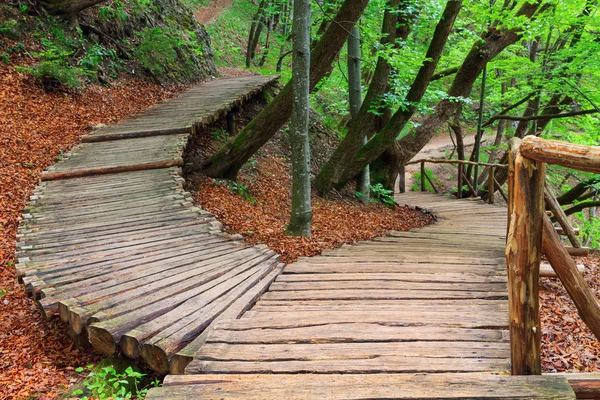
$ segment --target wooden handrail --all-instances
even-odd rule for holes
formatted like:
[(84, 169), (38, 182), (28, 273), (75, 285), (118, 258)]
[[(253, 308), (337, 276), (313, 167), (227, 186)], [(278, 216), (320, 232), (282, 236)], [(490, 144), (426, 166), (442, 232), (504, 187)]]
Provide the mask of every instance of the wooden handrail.
[(574, 261), (561, 242), (550, 220), (544, 210), (544, 196), (554, 209), (558, 205), (553, 203), (554, 196), (545, 187), (545, 163), (552, 163), (591, 172), (600, 172), (600, 147), (590, 147), (575, 145), (528, 136), (523, 141), (513, 138), (510, 143), (508, 174), (509, 180), (508, 210), (509, 222), (506, 254), (508, 273), (509, 305), (512, 369), (512, 374), (541, 374), (540, 353), (541, 338), (539, 314), (539, 278), (540, 258), (542, 250), (575, 304), (582, 319), (598, 339), (600, 339), (600, 304), (580, 273)]
[(476, 162), (465, 160), (460, 160), (438, 159), (421, 159), (419, 160), (411, 161), (405, 164), (407, 165), (418, 164), (428, 162), (426, 163), (445, 164), (457, 164), (474, 165), (491, 167), (498, 168), (506, 168), (509, 166), (506, 164), (494, 164), (488, 163)]
[(561, 165), (562, 166), (587, 172), (600, 173), (600, 147), (596, 146), (591, 146), (579, 145), (558, 141), (541, 139), (535, 136), (528, 136), (523, 139), (520, 150), (524, 157), (551, 164)]
[[(425, 184), (426, 179), (430, 183), (435, 192), (440, 193), (426, 173), (425, 167), (425, 163), (444, 164), (458, 164), (458, 169), (457, 198), (461, 199), (463, 196), (463, 181), (468, 186), (473, 196), (477, 196), (477, 191), (469, 181), (468, 179), (464, 179), (462, 165), (473, 165), (489, 167), (488, 192), (490, 191), (494, 192), (494, 188), (497, 186), (506, 201), (506, 196), (497, 182), (494, 177), (494, 168), (508, 168), (508, 165), (504, 164), (497, 164), (477, 162), (462, 160), (436, 159), (422, 159), (409, 162), (405, 165), (421, 164), (421, 175), (420, 179), (421, 183), (421, 191), (426, 191)], [(494, 198), (491, 194), (488, 199), (489, 204), (494, 204)]]

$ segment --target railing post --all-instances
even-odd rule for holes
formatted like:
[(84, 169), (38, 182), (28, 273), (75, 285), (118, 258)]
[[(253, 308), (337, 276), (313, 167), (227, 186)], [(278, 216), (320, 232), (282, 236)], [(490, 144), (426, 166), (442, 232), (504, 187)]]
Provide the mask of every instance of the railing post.
[(510, 226), (507, 240), (506, 257), (508, 273), (508, 285), (512, 375), (541, 375), (541, 331), (539, 309), (539, 269), (542, 247), (542, 218), (544, 214), (544, 195), (545, 167), (544, 163), (524, 158), (519, 151), (520, 139), (512, 139), (509, 157), (509, 168), (514, 172), (509, 187)]
[(425, 184), (425, 163), (423, 162), (421, 162), (421, 191), (424, 192), (426, 191)]
[(458, 172), (457, 177), (458, 175), (458, 179), (457, 186), (458, 184), (457, 191), (457, 195), (458, 199), (462, 199), (463, 195), (463, 167), (461, 163), (459, 161), (458, 166)]
[(494, 204), (494, 195), (495, 191), (494, 178), (494, 167), (490, 165), (489, 169), (488, 184), (488, 203), (490, 204)]
[(401, 193), (405, 193), (406, 189), (405, 178), (405, 167), (403, 164), (399, 169), (399, 192)]

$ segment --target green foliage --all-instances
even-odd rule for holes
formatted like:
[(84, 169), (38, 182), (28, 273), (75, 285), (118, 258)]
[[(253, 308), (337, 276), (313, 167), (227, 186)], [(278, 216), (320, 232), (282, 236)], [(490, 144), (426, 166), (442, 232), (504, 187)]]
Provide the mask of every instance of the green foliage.
[(251, 203), (256, 203), (255, 199), (251, 195), (247, 186), (240, 182), (234, 181), (216, 180), (215, 183), (219, 185), (226, 185), (229, 190), (239, 195)]
[(6, 289), (0, 289), (0, 297), (4, 297), (2, 296), (6, 295), (7, 291)]
[(9, 19), (9, 20), (2, 22), (0, 22), (0, 35), (3, 34), (13, 32), (18, 23), (18, 21), (13, 19)]
[[(412, 191), (421, 191), (421, 171), (416, 171), (413, 175), (413, 180)], [(425, 172), (427, 176), (434, 184), (438, 189), (440, 186), (440, 179), (436, 176), (434, 172), (429, 169), (425, 168)], [(435, 192), (434, 188), (431, 185), (427, 179), (425, 179), (425, 188), (427, 192)]]
[(100, 7), (99, 12), (99, 18), (100, 22), (106, 22), (110, 20), (115, 19), (123, 22), (127, 21), (128, 17), (127, 12), (125, 8), (125, 4), (120, 0), (116, 0), (111, 4), (106, 6)]
[(87, 51), (86, 55), (79, 60), (79, 65), (84, 69), (91, 72), (97, 72), (99, 66), (106, 58), (114, 62), (111, 65), (112, 69), (116, 69), (117, 65), (116, 62), (118, 59), (116, 51), (113, 49), (107, 49), (103, 46), (99, 44), (93, 44)]
[[(376, 202), (381, 203), (393, 208), (395, 204), (394, 198), (394, 194), (392, 190), (385, 189), (381, 183), (374, 185), (370, 185), (370, 194), (371, 202)], [(362, 197), (362, 193), (358, 192), (355, 194), (360, 198)]]
[(582, 212), (580, 213), (576, 213), (576, 216), (580, 222), (580, 228), (583, 241), (586, 242), (589, 240), (588, 246), (596, 249), (600, 249), (600, 219), (598, 218), (587, 219)]
[(224, 129), (220, 128), (216, 128), (212, 133), (211, 135), (214, 141), (222, 141), (227, 139), (228, 137), (228, 132)]
[(144, 68), (152, 74), (156, 76), (165, 74), (169, 65), (173, 63), (176, 59), (176, 53), (175, 49), (176, 43), (175, 39), (169, 36), (163, 29), (157, 27), (155, 28), (147, 28), (138, 33), (140, 39), (140, 43), (135, 52), (136, 57)]
[[(82, 373), (87, 369), (89, 372), (83, 384), (85, 390), (81, 389), (77, 389), (70, 394), (73, 396), (81, 396), (81, 400), (96, 399), (111, 399), (116, 400), (129, 399), (135, 396), (139, 399), (144, 398), (149, 388), (140, 388), (141, 381), (145, 374), (135, 371), (130, 365), (121, 374), (111, 365), (103, 367), (94, 368), (94, 365), (88, 365), (85, 369), (82, 367), (77, 368), (76, 372)], [(160, 385), (160, 381), (156, 380), (150, 383), (150, 387), (156, 387)]]

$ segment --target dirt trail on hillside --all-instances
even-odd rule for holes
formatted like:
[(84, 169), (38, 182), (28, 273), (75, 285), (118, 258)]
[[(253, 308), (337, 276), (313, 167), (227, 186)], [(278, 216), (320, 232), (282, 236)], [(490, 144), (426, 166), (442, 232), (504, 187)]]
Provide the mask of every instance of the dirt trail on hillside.
[(210, 0), (210, 4), (206, 6), (201, 7), (194, 13), (197, 19), (200, 23), (205, 25), (209, 23), (213, 20), (226, 8), (230, 6), (233, 2), (233, 0)]
[[(433, 137), (431, 140), (411, 161), (416, 161), (424, 159), (440, 158), (444, 158), (446, 154), (446, 151), (452, 152), (455, 146), (448, 134), (440, 134)], [(405, 182), (406, 182), (405, 186), (408, 192), (413, 184), (413, 174), (420, 170), (420, 164), (412, 164), (406, 166), (405, 171), (406, 175)], [(475, 142), (475, 133), (467, 133), (464, 138), (464, 143), (465, 149), (471, 149)], [(493, 142), (494, 133), (489, 136), (484, 136), (482, 139), (482, 146), (484, 146), (488, 143)], [(427, 168), (431, 169), (433, 164), (426, 164)]]

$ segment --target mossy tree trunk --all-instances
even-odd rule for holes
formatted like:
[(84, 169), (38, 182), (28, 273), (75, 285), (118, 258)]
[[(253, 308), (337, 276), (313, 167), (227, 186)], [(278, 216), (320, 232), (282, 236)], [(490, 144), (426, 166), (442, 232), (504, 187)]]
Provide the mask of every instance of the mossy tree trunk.
[[(338, 180), (346, 165), (363, 144), (363, 138), (371, 136), (375, 129), (377, 116), (369, 111), (377, 101), (386, 91), (391, 70), (391, 66), (385, 57), (379, 57), (372, 80), (364, 100), (356, 116), (354, 116), (350, 124), (348, 133), (329, 159), (323, 166), (315, 180), (314, 185), (320, 195), (326, 195)], [(383, 20), (381, 45), (386, 46), (395, 42), (396, 36), (397, 16), (398, 8), (401, 12), (408, 5), (408, 1), (394, 0), (388, 0), (387, 9)]]
[(290, 235), (310, 237), (312, 213), (311, 206), (310, 159), (309, 134), (308, 136), (309, 122), (310, 68), (310, 31), (311, 9), (310, 0), (295, 0), (292, 30), (293, 44), (292, 73), (292, 88), (293, 98), (290, 125), (290, 130), (292, 153), (292, 201), (291, 216), (287, 231)]
[(376, 134), (357, 152), (351, 164), (347, 165), (338, 182), (339, 185), (349, 181), (367, 165), (376, 159), (395, 141), (397, 136), (408, 122), (416, 109), (416, 105), (420, 102), (428, 86), (442, 53), (456, 17), (462, 6), (462, 1), (451, 0), (447, 4), (436, 27), (422, 66), (419, 70), (404, 102), (406, 106), (398, 109), (387, 124)]
[[(274, 100), (270, 103), (237, 135), (200, 166), (192, 169), (203, 172), (209, 177), (235, 179), (239, 170), (257, 150), (265, 144), (288, 120), (291, 113), (292, 98), (291, 81), (281, 91)], [(334, 19), (335, 23), (330, 24), (326, 31), (312, 51), (310, 73), (310, 89), (313, 90), (330, 69), (332, 63), (347, 39), (349, 33), (369, 2), (368, 0), (345, 0)]]

